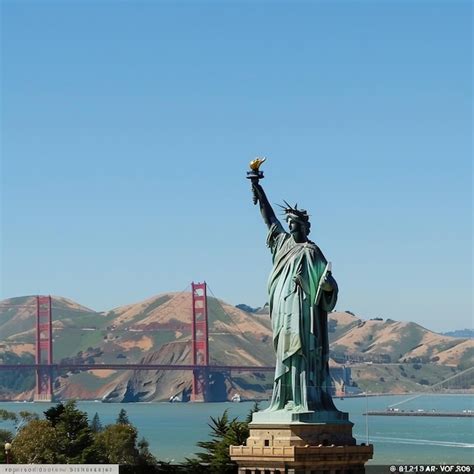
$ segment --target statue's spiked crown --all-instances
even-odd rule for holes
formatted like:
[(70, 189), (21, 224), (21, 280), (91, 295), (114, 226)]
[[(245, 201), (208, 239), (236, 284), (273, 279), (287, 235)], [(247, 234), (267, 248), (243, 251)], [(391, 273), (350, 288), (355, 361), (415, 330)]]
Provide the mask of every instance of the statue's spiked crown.
[(284, 202), (286, 206), (280, 206), (283, 210), (288, 219), (289, 218), (299, 221), (303, 223), (309, 223), (309, 216), (306, 210), (297, 208), (297, 204), (296, 203), (294, 207), (290, 205), (285, 201)]

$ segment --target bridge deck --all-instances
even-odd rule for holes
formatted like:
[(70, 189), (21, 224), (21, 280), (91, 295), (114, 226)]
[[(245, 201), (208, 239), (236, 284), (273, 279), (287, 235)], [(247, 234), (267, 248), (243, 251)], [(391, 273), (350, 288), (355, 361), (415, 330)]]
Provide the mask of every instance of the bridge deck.
[(195, 370), (206, 369), (210, 371), (255, 372), (273, 372), (276, 367), (266, 366), (238, 366), (210, 365), (206, 366), (202, 365), (195, 365), (191, 364), (181, 365), (151, 364), (54, 364), (0, 364), (0, 370), (19, 370), (48, 368), (56, 370), (64, 369), (71, 370)]

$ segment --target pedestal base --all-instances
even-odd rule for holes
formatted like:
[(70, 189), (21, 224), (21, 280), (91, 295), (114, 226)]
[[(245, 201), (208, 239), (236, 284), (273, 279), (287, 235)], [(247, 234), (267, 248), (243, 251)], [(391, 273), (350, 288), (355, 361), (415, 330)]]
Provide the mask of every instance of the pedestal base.
[(365, 446), (303, 446), (269, 447), (230, 446), (230, 458), (237, 463), (239, 474), (321, 474), (365, 474), (364, 464), (373, 457), (373, 445)]
[(321, 423), (317, 423), (265, 424), (251, 422), (249, 426), (250, 428), (250, 435), (245, 444), (250, 447), (266, 447), (273, 446), (277, 447), (296, 446), (328, 446), (332, 445), (339, 446), (352, 446), (356, 445), (356, 441), (352, 436), (352, 428), (353, 424), (349, 422), (336, 424)]
[(348, 419), (324, 423), (305, 423), (301, 422), (285, 423), (263, 423), (255, 421), (256, 416), (250, 426), (250, 435), (246, 442), (246, 446), (230, 446), (230, 458), (239, 465), (239, 474), (361, 474), (365, 472), (364, 464), (373, 457), (373, 445), (356, 445), (356, 441), (352, 436), (352, 424)]

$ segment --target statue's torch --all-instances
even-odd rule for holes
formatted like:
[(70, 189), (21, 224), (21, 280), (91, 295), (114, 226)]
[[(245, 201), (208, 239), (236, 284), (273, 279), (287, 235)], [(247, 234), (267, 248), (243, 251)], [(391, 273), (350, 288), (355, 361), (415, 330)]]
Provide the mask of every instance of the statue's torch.
[[(250, 171), (247, 171), (247, 178), (251, 180), (253, 184), (258, 183), (259, 179), (264, 179), (263, 171), (260, 171), (259, 169), (261, 165), (267, 158), (256, 158), (249, 163)], [(257, 196), (253, 188), (253, 203), (256, 204), (258, 200)]]

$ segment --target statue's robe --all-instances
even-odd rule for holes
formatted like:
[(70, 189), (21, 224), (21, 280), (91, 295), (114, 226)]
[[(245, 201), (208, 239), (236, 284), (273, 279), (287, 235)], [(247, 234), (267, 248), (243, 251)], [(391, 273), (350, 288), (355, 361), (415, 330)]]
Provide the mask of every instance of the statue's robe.
[[(336, 409), (333, 403), (330, 390), (328, 329), (327, 324), (327, 312), (334, 308), (337, 300), (337, 284), (329, 272), (328, 263), (319, 248), (312, 242), (296, 243), (291, 235), (285, 232), (280, 224), (273, 224), (269, 231), (267, 242), (273, 256), (273, 268), (268, 283), (270, 312), (272, 324), (274, 349), (276, 353), (276, 370), (272, 398), (269, 411), (284, 409), (290, 409), (296, 412), (315, 411), (331, 411)], [(326, 275), (333, 290), (324, 292), (321, 286)]]

